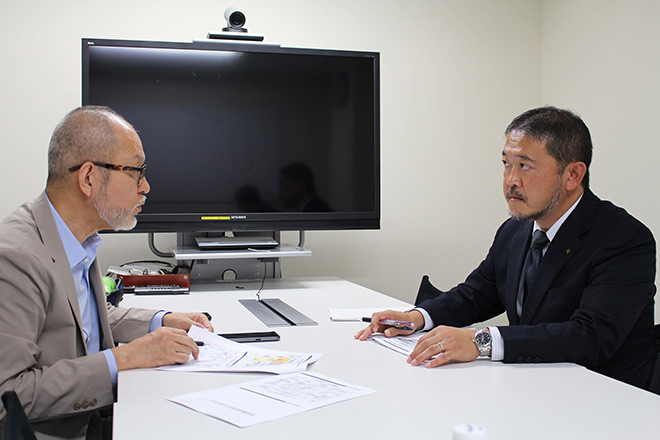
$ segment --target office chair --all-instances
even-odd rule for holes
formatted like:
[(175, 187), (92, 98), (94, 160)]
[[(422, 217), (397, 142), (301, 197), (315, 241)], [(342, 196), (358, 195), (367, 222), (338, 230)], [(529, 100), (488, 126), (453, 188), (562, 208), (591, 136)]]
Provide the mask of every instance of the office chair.
[(1, 397), (7, 413), (6, 417), (5, 426), (4, 440), (36, 440), (36, 437), (30, 425), (21, 403), (17, 395), (14, 391), (6, 391)]
[(431, 284), (427, 275), (423, 275), (422, 279), (414, 305), (417, 306), (422, 302), (428, 299), (434, 298), (444, 292), (435, 287)]
[(660, 395), (660, 324), (656, 324), (654, 328), (655, 349), (656, 357), (649, 390), (654, 393)]

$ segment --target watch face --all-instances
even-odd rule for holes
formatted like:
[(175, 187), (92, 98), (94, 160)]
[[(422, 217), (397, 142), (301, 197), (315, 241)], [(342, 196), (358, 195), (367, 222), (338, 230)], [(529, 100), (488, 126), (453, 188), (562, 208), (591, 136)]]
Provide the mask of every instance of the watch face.
[(475, 336), (475, 342), (480, 346), (486, 346), (490, 344), (491, 342), (491, 337), (490, 333), (489, 333), (485, 331), (481, 332), (478, 332)]

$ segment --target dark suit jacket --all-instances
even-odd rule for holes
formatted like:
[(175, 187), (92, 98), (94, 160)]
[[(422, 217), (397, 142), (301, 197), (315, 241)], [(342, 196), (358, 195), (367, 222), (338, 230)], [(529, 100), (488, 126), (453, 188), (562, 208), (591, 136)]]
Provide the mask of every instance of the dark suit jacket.
[(530, 242), (533, 223), (509, 219), (499, 228), (487, 257), (463, 283), (433, 299), (422, 302), (419, 306), (428, 312), (436, 325), (464, 326), (489, 319), (505, 311), (511, 326), (499, 327), (504, 343), (504, 362), (572, 362), (609, 376), (643, 388), (648, 388), (653, 362), (653, 340), (656, 257), (655, 240), (648, 229), (624, 210), (598, 198), (587, 189), (580, 202), (566, 220), (549, 246), (540, 266), (538, 275), (525, 301), (521, 317), (516, 314), (516, 297), (524, 259)]
[[(110, 372), (104, 355), (100, 352), (88, 355), (82, 328), (82, 320), (71, 269), (44, 192), (31, 204), (24, 204), (0, 223), (0, 391), (15, 389), (39, 439), (84, 437), (91, 411), (112, 404), (114, 400)], [(97, 301), (101, 338), (101, 349), (112, 348), (116, 342), (127, 342), (147, 333), (154, 310), (124, 309), (106, 304), (98, 263), (95, 261), (90, 270), (90, 282)], [(0, 408), (0, 433), (5, 412)]]

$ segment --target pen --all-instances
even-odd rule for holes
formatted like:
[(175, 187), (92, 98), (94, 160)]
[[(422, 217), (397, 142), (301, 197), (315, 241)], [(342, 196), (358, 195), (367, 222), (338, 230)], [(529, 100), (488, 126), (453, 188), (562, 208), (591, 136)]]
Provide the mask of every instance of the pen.
[(210, 322), (212, 320), (212, 316), (207, 312), (202, 312), (202, 314), (204, 314)]
[(195, 341), (196, 345), (199, 346), (204, 346), (204, 342), (202, 341)]
[[(409, 321), (405, 321), (386, 319), (379, 320), (379, 324), (383, 325), (387, 325), (393, 327), (404, 330), (409, 330), (407, 331), (413, 330), (413, 323)], [(364, 322), (371, 322), (371, 317), (363, 317), (362, 320)]]

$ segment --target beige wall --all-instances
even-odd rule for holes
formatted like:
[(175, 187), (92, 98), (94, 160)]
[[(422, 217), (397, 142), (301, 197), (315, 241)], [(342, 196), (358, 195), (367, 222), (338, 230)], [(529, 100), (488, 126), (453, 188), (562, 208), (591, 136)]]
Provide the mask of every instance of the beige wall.
[[(660, 148), (657, 131), (660, 114), (660, 1), (547, 0), (543, 2), (542, 67), (542, 93), (543, 103), (567, 106), (581, 114), (591, 131), (594, 144), (594, 157), (591, 169), (591, 188), (599, 196), (625, 208), (650, 228), (657, 239), (660, 235)], [(656, 297), (656, 322), (660, 322), (660, 308)]]
[[(300, 1), (244, 0), (231, 3), (246, 12), (248, 30), (266, 35), (266, 40), (288, 46), (366, 50), (381, 52), (382, 228), (378, 231), (351, 231), (307, 232), (307, 247), (314, 251), (314, 257), (283, 260), (284, 276), (339, 276), (404, 300), (413, 301), (420, 277), (427, 273), (438, 286), (445, 289), (461, 281), (483, 259), (498, 225), (507, 217), (501, 193), (500, 154), (504, 129), (511, 118), (528, 108), (546, 103), (570, 107), (580, 113), (592, 130), (596, 146), (591, 182), (596, 193), (626, 207), (655, 231), (660, 230), (657, 202), (658, 185), (655, 178), (659, 154), (650, 132), (660, 89), (658, 83), (660, 10), (656, 2), (465, 0), (370, 0)], [(70, 109), (80, 104), (80, 41), (81, 37), (186, 41), (204, 38), (207, 32), (224, 27), (223, 10), (232, 4), (205, 0), (32, 1), (0, 3), (1, 100), (0, 113), (2, 217), (42, 190), (46, 175), (46, 146), (54, 125)], [(144, 235), (105, 235), (100, 257), (102, 267), (134, 259), (151, 258)], [(169, 234), (157, 237), (158, 247), (167, 248), (174, 239)], [(286, 232), (283, 237), (292, 243), (298, 237)]]

